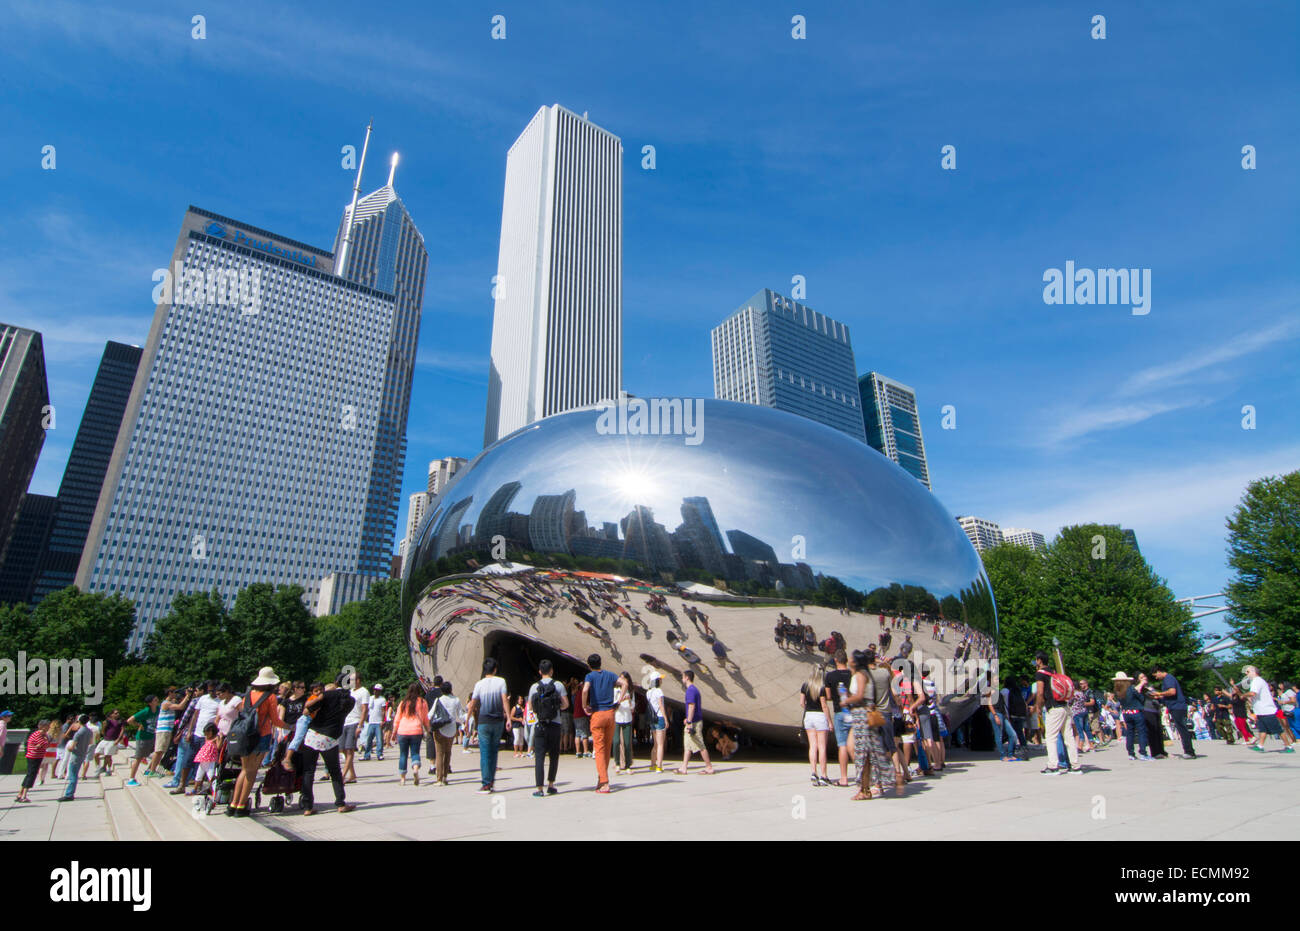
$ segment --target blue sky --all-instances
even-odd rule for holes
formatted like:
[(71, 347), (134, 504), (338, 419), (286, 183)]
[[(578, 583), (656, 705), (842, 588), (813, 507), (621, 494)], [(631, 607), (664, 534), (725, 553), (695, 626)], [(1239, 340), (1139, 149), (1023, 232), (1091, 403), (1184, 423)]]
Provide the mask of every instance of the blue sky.
[[(949, 510), (1052, 533), (1063, 524), (1095, 520), (1133, 526), (1147, 558), (1180, 596), (1216, 592), (1226, 580), (1223, 521), (1250, 479), (1300, 466), (1300, 287), (1297, 279), (1298, 19), (1296, 4), (967, 4), (739, 4), (473, 3), (435, 9), (426, 4), (312, 4), (310, 13), (223, 3), (100, 5), (0, 0), (0, 112), (8, 246), (0, 257), (0, 320), (42, 330), (59, 425), (48, 437), (32, 490), (55, 492), (104, 340), (144, 343), (153, 309), (151, 272), (167, 262), (188, 203), (328, 248), (353, 183), (339, 153), (376, 121), (365, 190), (381, 185), (388, 152), (402, 152), (396, 185), (432, 253), (410, 419), (405, 494), (423, 488), (428, 459), (480, 450), (506, 150), (539, 106), (559, 101), (621, 136), (624, 144), (624, 363), (626, 388), (642, 396), (712, 396), (709, 329), (762, 286), (789, 294), (792, 275), (806, 276), (808, 305), (851, 326), (859, 370), (877, 369), (918, 389), (935, 491)], [(1151, 312), (1137, 317), (1124, 306), (1045, 305), (1043, 272), (1065, 264), (1152, 269)], [(956, 146), (957, 170), (940, 169), (941, 146)], [(57, 170), (40, 169), (43, 145), (56, 145)], [(807, 17), (807, 40), (790, 38), (794, 13)], [(657, 170), (640, 169), (644, 144), (657, 147)], [(1089, 38), (1095, 13), (1107, 16), (1105, 41)], [(193, 13), (205, 15), (207, 39), (190, 38)], [(957, 429), (940, 429), (944, 404), (956, 405)], [(1259, 168), (1242, 170), (1242, 145), (1255, 146)], [(505, 15), (507, 39), (492, 40), (490, 18)], [(1240, 428), (1245, 404), (1255, 405), (1257, 429)]]

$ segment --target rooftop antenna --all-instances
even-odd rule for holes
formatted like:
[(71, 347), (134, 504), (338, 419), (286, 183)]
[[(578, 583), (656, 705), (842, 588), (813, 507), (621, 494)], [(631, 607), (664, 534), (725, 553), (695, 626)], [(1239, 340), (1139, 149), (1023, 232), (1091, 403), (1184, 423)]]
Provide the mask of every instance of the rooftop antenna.
[(395, 152), (391, 155), (390, 172), (388, 179), (387, 185), (390, 189), (393, 185), (394, 175), (399, 159), (399, 153)]
[(362, 155), (354, 184), (353, 196), (348, 214), (347, 227), (336, 265), (336, 273), (342, 274), (346, 266), (346, 260), (349, 249), (354, 216), (359, 194), (366, 155), (373, 125), (373, 118), (368, 123)]

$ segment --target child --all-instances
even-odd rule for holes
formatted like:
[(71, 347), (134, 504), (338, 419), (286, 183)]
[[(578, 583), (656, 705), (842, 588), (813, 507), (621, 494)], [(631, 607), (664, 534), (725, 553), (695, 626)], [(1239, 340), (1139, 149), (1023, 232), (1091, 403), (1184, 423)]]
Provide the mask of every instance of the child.
[(201, 795), (205, 789), (205, 782), (210, 778), (215, 779), (215, 768), (220, 756), (220, 743), (218, 729), (215, 723), (209, 723), (204, 729), (205, 742), (196, 755), (195, 762), (197, 766), (195, 774), (195, 785), (187, 794), (194, 795)]

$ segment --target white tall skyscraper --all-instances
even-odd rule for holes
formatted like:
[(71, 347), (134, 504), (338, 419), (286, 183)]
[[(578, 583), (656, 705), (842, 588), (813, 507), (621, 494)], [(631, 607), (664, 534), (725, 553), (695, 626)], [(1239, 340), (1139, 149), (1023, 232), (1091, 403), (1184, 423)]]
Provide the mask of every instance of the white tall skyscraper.
[(508, 152), (498, 267), (494, 287), (495, 306), (484, 442), (486, 446), (538, 419), (619, 397), (621, 381), (622, 243), (622, 144), (618, 137), (557, 104), (540, 108)]

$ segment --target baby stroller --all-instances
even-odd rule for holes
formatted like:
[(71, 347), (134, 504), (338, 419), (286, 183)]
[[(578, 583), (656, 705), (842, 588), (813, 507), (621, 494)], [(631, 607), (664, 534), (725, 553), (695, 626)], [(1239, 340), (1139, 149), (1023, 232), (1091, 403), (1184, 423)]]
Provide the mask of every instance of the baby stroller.
[(260, 786), (256, 791), (255, 805), (260, 806), (262, 793), (271, 797), (267, 807), (271, 813), (276, 814), (283, 812), (286, 806), (288, 797), (300, 792), (302, 787), (301, 766), (291, 770), (283, 765), (289, 742), (286, 738), (278, 742), (275, 748), (271, 766), (267, 769)]
[(229, 760), (226, 743), (222, 741), (218, 760), (214, 768), (210, 786), (206, 789), (202, 795), (195, 798), (194, 807), (196, 814), (208, 815), (219, 805), (228, 805), (233, 794), (235, 784), (242, 770), (238, 760)]

